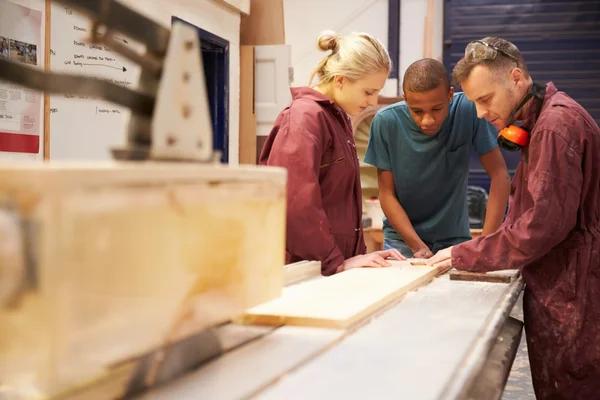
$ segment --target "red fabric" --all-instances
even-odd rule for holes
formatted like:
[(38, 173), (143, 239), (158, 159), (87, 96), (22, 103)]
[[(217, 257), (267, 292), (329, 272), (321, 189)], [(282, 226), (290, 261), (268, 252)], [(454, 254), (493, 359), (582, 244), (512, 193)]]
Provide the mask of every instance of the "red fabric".
[(455, 246), (452, 251), (452, 265), (458, 269), (481, 272), (505, 269), (520, 269), (526, 283), (524, 298), (524, 318), (533, 382), (537, 400), (574, 399), (588, 400), (600, 398), (600, 130), (591, 116), (575, 101), (549, 83), (540, 116), (534, 126), (535, 102), (528, 107), (523, 126), (533, 129), (530, 145), (523, 155), (513, 182), (507, 220), (496, 233)]
[(7, 152), (30, 153), (35, 154), (39, 153), (39, 145), (40, 139), (39, 135), (33, 135), (12, 133), (0, 132), (0, 151)]
[(293, 101), (278, 117), (261, 153), (259, 164), (285, 167), (288, 172), (286, 263), (304, 260), (321, 260), (323, 275), (333, 275), (340, 264), (346, 259), (366, 252), (361, 224), (362, 216), (362, 197), (358, 159), (349, 117), (335, 106), (327, 97), (307, 87), (292, 89)]

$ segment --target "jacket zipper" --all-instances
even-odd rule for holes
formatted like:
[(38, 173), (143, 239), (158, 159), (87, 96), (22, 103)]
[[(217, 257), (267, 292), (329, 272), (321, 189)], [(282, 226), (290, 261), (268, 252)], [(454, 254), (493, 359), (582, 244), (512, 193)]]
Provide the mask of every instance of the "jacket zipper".
[(341, 162), (346, 158), (344, 157), (340, 157), (334, 161), (326, 164), (321, 165), (320, 168), (322, 168), (336, 164)]

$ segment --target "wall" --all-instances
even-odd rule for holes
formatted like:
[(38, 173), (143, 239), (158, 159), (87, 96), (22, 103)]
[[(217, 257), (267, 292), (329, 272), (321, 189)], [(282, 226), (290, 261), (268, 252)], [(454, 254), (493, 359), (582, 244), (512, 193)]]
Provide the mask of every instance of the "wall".
[[(249, 0), (204, 0), (200, 1), (192, 0), (152, 1), (120, 0), (125, 4), (151, 19), (170, 29), (172, 16), (176, 16), (186, 21), (227, 40), (230, 44), (229, 55), (230, 80), (229, 95), (229, 159), (231, 164), (237, 164), (239, 148), (239, 70), (240, 66), (239, 53), (240, 9), (246, 12), (249, 8)], [(108, 148), (112, 143), (102, 146), (97, 143), (93, 147), (107, 147), (84, 152), (88, 158), (99, 159), (111, 157)], [(35, 9), (44, 10), (45, 0), (11, 0), (17, 3)], [(78, 150), (72, 146), (68, 148), (61, 148), (61, 158), (77, 158)], [(126, 120), (123, 121), (122, 143), (125, 143)], [(61, 132), (50, 131), (51, 143), (53, 136), (61, 135)], [(68, 132), (72, 135), (77, 133)], [(61, 146), (66, 147), (67, 143)], [(12, 158), (20, 156), (16, 155)]]
[(388, 0), (316, 0), (284, 0), (284, 13), (286, 44), (291, 45), (291, 57), (294, 74), (293, 86), (300, 86), (307, 85), (311, 73), (321, 59), (329, 53), (318, 50), (316, 40), (322, 30), (332, 30), (339, 34), (344, 35), (356, 31), (368, 32), (378, 38), (383, 44), (387, 46), (388, 33), (387, 28)]
[[(12, 3), (35, 10), (42, 12), (42, 24), (41, 31), (42, 33), (41, 42), (37, 52), (38, 56), (38, 62), (39, 68), (43, 69), (45, 60), (44, 56), (45, 52), (45, 40), (44, 36), (45, 28), (45, 0), (10, 0)], [(40, 149), (39, 154), (11, 153), (5, 152), (0, 152), (0, 160), (11, 160), (24, 161), (43, 160), (43, 146), (44, 148), (43, 138), (44, 118), (43, 107), (41, 107), (39, 118), (40, 118)]]
[[(294, 69), (294, 86), (306, 85), (313, 69), (327, 53), (319, 51), (316, 46), (316, 38), (321, 31), (331, 29), (342, 35), (355, 31), (365, 31), (375, 36), (387, 46), (388, 39), (388, 0), (327, 0), (327, 7), (323, 0), (284, 0), (284, 11), (286, 43), (292, 46), (292, 65)], [(427, 0), (401, 0), (400, 43), (400, 60), (392, 60), (396, 65), (400, 64), (400, 79), (409, 64), (423, 57), (423, 42), (427, 9)], [(435, 8), (432, 54), (441, 61), (442, 57), (443, 25), (443, 0), (434, 0)], [(398, 82), (390, 79), (381, 95), (396, 96)]]
[[(205, 0), (201, 1), (191, 0), (153, 1), (121, 0), (121, 2), (165, 27), (170, 28), (171, 24), (171, 17), (175, 16), (227, 40), (230, 44), (229, 52), (230, 56), (229, 121), (229, 160), (232, 165), (237, 164), (239, 149), (239, 67), (239, 40), (240, 12), (222, 0)], [(233, 4), (242, 2), (234, 2), (228, 1)]]

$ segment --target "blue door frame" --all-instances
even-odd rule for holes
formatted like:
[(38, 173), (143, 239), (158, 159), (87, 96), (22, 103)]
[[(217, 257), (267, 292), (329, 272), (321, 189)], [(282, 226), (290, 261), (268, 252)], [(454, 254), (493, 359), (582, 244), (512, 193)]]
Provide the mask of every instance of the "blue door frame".
[(193, 27), (197, 30), (202, 50), (202, 58), (213, 132), (213, 146), (215, 151), (220, 151), (222, 155), (221, 162), (228, 164), (229, 142), (229, 41), (226, 40), (177, 17), (172, 17), (172, 23), (179, 21)]

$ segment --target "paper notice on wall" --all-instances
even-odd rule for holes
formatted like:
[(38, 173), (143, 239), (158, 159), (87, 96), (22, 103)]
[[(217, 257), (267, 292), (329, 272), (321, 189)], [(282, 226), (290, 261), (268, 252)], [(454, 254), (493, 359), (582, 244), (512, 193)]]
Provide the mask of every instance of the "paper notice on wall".
[[(40, 153), (40, 140), (42, 125), (41, 120), (43, 103), (41, 92), (31, 90), (0, 80), (0, 152), (23, 153), (36, 154)], [(42, 26), (43, 16), (41, 11), (24, 7), (7, 0), (0, 0), (0, 57), (22, 64), (26, 67), (39, 67), (43, 64), (42, 43)]]

